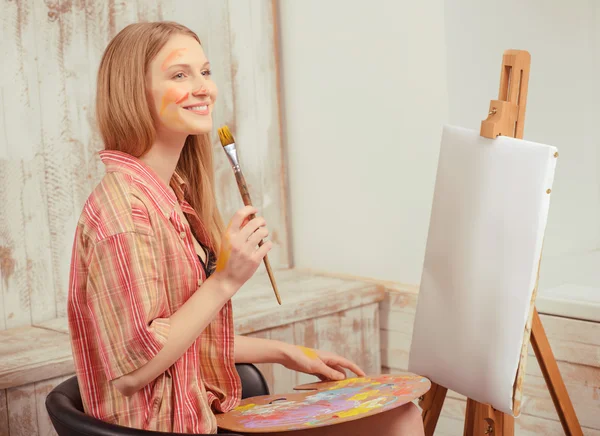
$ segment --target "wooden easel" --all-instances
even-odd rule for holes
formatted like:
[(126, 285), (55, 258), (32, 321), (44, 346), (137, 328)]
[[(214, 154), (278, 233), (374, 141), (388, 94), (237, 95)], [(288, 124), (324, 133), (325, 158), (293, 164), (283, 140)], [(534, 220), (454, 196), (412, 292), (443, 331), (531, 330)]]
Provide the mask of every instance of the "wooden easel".
[[(500, 135), (523, 139), (523, 134), (531, 57), (527, 51), (507, 50), (503, 56), (498, 100), (491, 100), (488, 118), (482, 122), (480, 132), (481, 136), (493, 139)], [(539, 316), (534, 306), (531, 327), (531, 343), (560, 419), (565, 434), (571, 436), (584, 435), (576, 415)], [(497, 436), (514, 436), (514, 417), (496, 410), (490, 406), (468, 399), (465, 419), (464, 436), (492, 435)], [(426, 436), (433, 436), (447, 392), (445, 387), (432, 383), (432, 387), (420, 400)], [(534, 298), (537, 292), (538, 282), (535, 283)]]

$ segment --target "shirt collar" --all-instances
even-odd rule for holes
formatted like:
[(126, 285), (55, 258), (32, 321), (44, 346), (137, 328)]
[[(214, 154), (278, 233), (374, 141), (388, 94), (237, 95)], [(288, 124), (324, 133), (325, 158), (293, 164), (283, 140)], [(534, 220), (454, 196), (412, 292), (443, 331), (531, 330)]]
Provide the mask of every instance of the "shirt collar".
[(175, 205), (178, 201), (183, 201), (186, 188), (186, 182), (175, 172), (171, 179), (171, 185), (173, 190), (169, 189), (159, 177), (154, 170), (140, 160), (124, 152), (113, 150), (104, 150), (99, 152), (100, 158), (105, 165), (107, 172), (117, 172), (126, 174), (132, 176), (135, 180), (140, 182), (146, 187), (148, 192), (152, 199), (158, 206), (166, 217), (170, 217), (171, 213), (175, 210)]

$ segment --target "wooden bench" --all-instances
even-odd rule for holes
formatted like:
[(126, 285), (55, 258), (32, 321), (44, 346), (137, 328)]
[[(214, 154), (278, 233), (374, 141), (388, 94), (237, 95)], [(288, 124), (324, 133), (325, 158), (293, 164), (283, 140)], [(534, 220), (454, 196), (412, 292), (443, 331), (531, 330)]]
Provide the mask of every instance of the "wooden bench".
[[(276, 271), (276, 276), (283, 304), (278, 306), (266, 274), (257, 274), (233, 299), (236, 334), (275, 339), (336, 352), (356, 361), (366, 372), (379, 373), (381, 369), (380, 348), (379, 303), (384, 297), (385, 288), (377, 283), (323, 275), (293, 269)], [(0, 436), (54, 435), (55, 433), (47, 416), (44, 403), (46, 395), (57, 385), (74, 374), (74, 370), (66, 318), (59, 318), (37, 325), (0, 331)], [(315, 380), (312, 376), (294, 373), (279, 365), (260, 365), (273, 393), (288, 392), (297, 384)]]

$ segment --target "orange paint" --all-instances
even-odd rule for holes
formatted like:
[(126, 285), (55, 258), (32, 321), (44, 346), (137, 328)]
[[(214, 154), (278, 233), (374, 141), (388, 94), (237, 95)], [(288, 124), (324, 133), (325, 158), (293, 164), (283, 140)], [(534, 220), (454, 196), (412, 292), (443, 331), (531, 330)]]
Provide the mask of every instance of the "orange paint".
[(217, 272), (224, 270), (227, 265), (231, 252), (231, 245), (228, 237), (225, 236), (220, 252), (219, 256), (217, 260), (216, 269)]
[(183, 54), (187, 49), (185, 48), (179, 48), (181, 49), (176, 49), (171, 52), (164, 61), (161, 66), (161, 70), (164, 71), (168, 68), (169, 68), (169, 64), (176, 59), (182, 56)]
[(304, 354), (311, 359), (314, 360), (318, 359), (318, 355), (317, 354), (313, 349), (301, 346), (298, 346), (298, 347), (303, 353)]
[(162, 99), (161, 108), (159, 113), (162, 115), (168, 106), (170, 103), (179, 104), (188, 99), (189, 93), (176, 88), (169, 88), (165, 93)]

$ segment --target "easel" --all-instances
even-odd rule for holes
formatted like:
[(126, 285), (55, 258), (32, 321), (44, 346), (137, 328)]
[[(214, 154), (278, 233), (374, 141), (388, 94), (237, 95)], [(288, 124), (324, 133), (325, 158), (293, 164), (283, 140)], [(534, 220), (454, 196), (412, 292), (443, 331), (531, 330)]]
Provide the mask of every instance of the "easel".
[[(507, 50), (503, 56), (499, 94), (498, 100), (491, 100), (488, 118), (482, 122), (480, 132), (481, 136), (493, 139), (500, 135), (523, 139), (523, 134), (531, 57), (527, 51)], [(537, 311), (532, 303), (533, 310), (531, 322), (531, 343), (560, 419), (565, 434), (569, 436), (578, 436), (583, 434), (544, 329)], [(495, 436), (514, 436), (514, 417), (496, 410), (490, 406), (468, 399), (465, 419), (464, 436), (477, 436), (487, 434)], [(431, 389), (420, 399), (426, 436), (433, 436), (448, 389), (433, 383)], [(538, 285), (536, 281), (532, 302), (535, 301)]]

